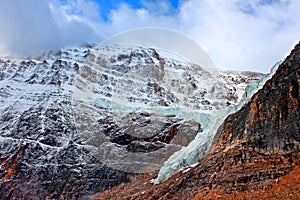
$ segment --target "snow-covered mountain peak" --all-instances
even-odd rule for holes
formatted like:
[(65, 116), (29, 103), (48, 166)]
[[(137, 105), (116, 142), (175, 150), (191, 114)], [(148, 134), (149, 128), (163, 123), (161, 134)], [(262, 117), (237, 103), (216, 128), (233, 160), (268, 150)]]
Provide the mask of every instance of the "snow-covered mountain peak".
[[(88, 52), (85, 58), (85, 65), (79, 73), (78, 82), (88, 85), (85, 92), (93, 94), (86, 91), (91, 90), (102, 95), (103, 98), (111, 98), (119, 103), (126, 104), (140, 103), (151, 106), (179, 106), (187, 106), (199, 110), (219, 109), (229, 104), (237, 104), (243, 92), (236, 86), (245, 87), (247, 83), (246, 76), (237, 73), (232, 77), (231, 86), (226, 83), (229, 72), (210, 73), (197, 65), (187, 61), (181, 57), (161, 49), (157, 50), (152, 48), (125, 46), (113, 45), (98, 46)], [(164, 95), (159, 96), (158, 93), (149, 94), (155, 90), (160, 90)], [(89, 71), (95, 80), (91, 80), (91, 76), (84, 78)], [(224, 101), (228, 98), (228, 102)]]
[(207, 71), (215, 70), (215, 66), (212, 61), (203, 49), (195, 41), (181, 33), (172, 30), (161, 28), (150, 27), (146, 28), (142, 28), (126, 31), (111, 37), (104, 41), (100, 44), (101, 46), (105, 45), (118, 44), (116, 45), (126, 46), (150, 48), (160, 49), (166, 51), (172, 52), (173, 55), (178, 55), (183, 58), (202, 67)]
[[(43, 153), (39, 153), (39, 159), (31, 159), (36, 152), (30, 150), (26, 151), (26, 157), (20, 162), (29, 167), (24, 170), (40, 171), (45, 170), (45, 165), (72, 164), (84, 177), (89, 175), (83, 166), (87, 166), (92, 170), (97, 171), (96, 165), (108, 167), (111, 173), (141, 173), (158, 171), (163, 164), (172, 154), (190, 143), (196, 136), (201, 137), (202, 131), (208, 127), (215, 115), (232, 105), (237, 105), (241, 99), (247, 85), (250, 81), (259, 79), (262, 75), (254, 73), (216, 72), (212, 73), (172, 52), (162, 49), (148, 48), (139, 46), (103, 45), (101, 46), (84, 46), (76, 48), (52, 51), (25, 59), (0, 59), (0, 123), (1, 139), (0, 152), (6, 152), (7, 146), (13, 151), (24, 144), (28, 145), (32, 149), (43, 149)], [(67, 175), (73, 174), (70, 167), (66, 167)], [(56, 169), (48, 168), (52, 173)]]

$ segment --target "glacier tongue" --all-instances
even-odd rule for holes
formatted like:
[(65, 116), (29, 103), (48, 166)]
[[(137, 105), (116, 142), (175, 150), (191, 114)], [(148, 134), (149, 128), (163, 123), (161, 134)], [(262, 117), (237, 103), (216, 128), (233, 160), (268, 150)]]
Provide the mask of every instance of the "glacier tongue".
[(254, 80), (250, 81), (246, 88), (244, 93), (240, 101), (237, 105), (232, 105), (223, 109), (217, 110), (211, 113), (208, 121), (199, 120), (199, 123), (203, 124), (203, 131), (198, 133), (194, 140), (187, 146), (176, 152), (166, 160), (164, 164), (161, 168), (159, 172), (157, 177), (150, 181), (155, 184), (158, 184), (166, 180), (174, 174), (181, 171), (186, 170), (198, 163), (198, 162), (204, 155), (210, 147), (215, 134), (220, 126), (227, 116), (240, 109), (258, 90), (262, 88), (266, 81), (270, 79), (277, 69), (281, 62), (278, 62), (272, 67), (271, 72), (267, 74), (258, 80)]
[(221, 110), (214, 112), (214, 114), (210, 116), (210, 120), (208, 124), (206, 121), (203, 131), (198, 133), (194, 140), (186, 147), (184, 147), (180, 150), (176, 152), (166, 161), (165, 160), (164, 166), (160, 170), (157, 178), (153, 180), (153, 184), (157, 184), (167, 179), (175, 173), (185, 169), (190, 166), (198, 162), (198, 161), (205, 153), (209, 148), (213, 138), (216, 130), (230, 112), (233, 109), (226, 108), (228, 109)]

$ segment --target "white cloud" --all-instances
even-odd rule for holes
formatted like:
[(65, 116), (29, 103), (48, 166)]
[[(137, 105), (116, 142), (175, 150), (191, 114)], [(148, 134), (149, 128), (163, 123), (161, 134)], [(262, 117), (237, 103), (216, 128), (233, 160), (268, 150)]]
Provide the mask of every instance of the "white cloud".
[(7, 53), (21, 55), (29, 55), (35, 52), (71, 45), (79, 44), (85, 41), (98, 41), (98, 36), (88, 22), (86, 13), (83, 12), (81, 17), (76, 18), (69, 17), (72, 15), (66, 15), (64, 8), (60, 1), (46, 0), (41, 1), (39, 0), (16, 0), (12, 1), (1, 1), (0, 10), (0, 25), (1, 29), (0, 34), (0, 53)]
[(174, 27), (175, 21), (175, 19), (171, 17), (162, 15), (156, 15), (156, 13), (154, 13), (144, 8), (140, 9), (134, 9), (128, 5), (126, 4), (122, 4), (117, 8), (119, 9), (112, 10), (111, 15), (110, 13), (109, 21), (106, 25), (108, 30), (115, 34), (116, 33), (130, 29), (144, 27), (146, 26), (149, 27), (153, 26), (158, 27)]
[(123, 3), (117, 6), (117, 9), (112, 10), (107, 21), (102, 21), (98, 6), (91, 0), (64, 0), (62, 4), (62, 0), (26, 0), (11, 1), (1, 2), (0, 11), (0, 52), (18, 53), (23, 55), (37, 51), (79, 44), (83, 42), (99, 42), (109, 36), (133, 28), (148, 27), (152, 26), (170, 28), (184, 33), (199, 43), (207, 52), (219, 68), (224, 68), (242, 70), (256, 70), (266, 72), (278, 60), (284, 58), (299, 39), (300, 33), (300, 1), (296, 0), (219, 0), (182, 0), (177, 12), (173, 10), (167, 0), (159, 1), (143, 1), (145, 8), (133, 9), (130, 5)]
[(181, 7), (180, 15), (182, 31), (186, 31), (186, 33), (202, 45), (215, 62), (218, 67), (229, 68), (239, 70), (256, 70), (266, 72), (277, 60), (282, 59), (286, 55), (299, 39), (300, 33), (300, 24), (299, 20), (300, 14), (300, 2), (296, 0), (288, 2), (279, 1), (271, 4), (259, 4), (258, 1), (251, 1), (252, 13), (247, 13), (242, 11), (238, 3), (243, 1), (231, 0), (226, 1), (218, 0), (213, 1), (205, 0), (191, 0)]

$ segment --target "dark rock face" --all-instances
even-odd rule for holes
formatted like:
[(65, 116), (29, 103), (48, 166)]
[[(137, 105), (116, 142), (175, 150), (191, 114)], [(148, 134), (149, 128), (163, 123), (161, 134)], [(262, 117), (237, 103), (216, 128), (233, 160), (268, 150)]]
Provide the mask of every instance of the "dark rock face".
[[(74, 103), (71, 98), (71, 93), (63, 88), (72, 85), (79, 66), (80, 60), (70, 60), (67, 52), (49, 52), (48, 56), (41, 56), (47, 60), (14, 62), (0, 60), (1, 75), (0, 91), (1, 103), (0, 126), (0, 199), (43, 199), (47, 198), (74, 199), (110, 188), (123, 182), (129, 181), (129, 174), (109, 167), (95, 157), (92, 146), (83, 143), (81, 133), (77, 129), (74, 119)], [(73, 55), (81, 58), (85, 53), (85, 49), (80, 50), (84, 52), (77, 52)], [(1, 105), (10, 105), (5, 108)]]
[[(117, 123), (112, 117), (107, 117), (104, 119), (99, 120), (100, 127), (103, 129), (104, 134), (108, 136), (113, 144), (114, 143), (125, 146), (127, 151), (138, 152), (149, 152), (157, 150), (166, 146), (166, 144), (170, 144), (170, 143), (178, 145), (185, 146), (193, 139), (200, 130), (200, 124), (192, 121), (184, 121), (178, 118), (173, 115), (160, 115), (152, 113), (142, 112), (137, 112), (135, 113), (129, 113), (124, 116), (120, 118), (121, 123)], [(175, 136), (181, 139), (173, 140)], [(184, 132), (188, 132), (185, 134)]]
[[(85, 145), (81, 145), (76, 142), (76, 138), (79, 136), (76, 132), (73, 124), (69, 122), (70, 116), (66, 111), (70, 105), (62, 102), (57, 105), (45, 110), (44, 123), (47, 128), (42, 130), (40, 119), (42, 108), (40, 107), (32, 108), (21, 115), (20, 119), (14, 126), (13, 131), (1, 132), (3, 138), (1, 142), (0, 149), (1, 162), (0, 181), (1, 189), (0, 196), (4, 198), (13, 199), (42, 199), (47, 197), (52, 198), (75, 198), (111, 187), (125, 181), (129, 180), (128, 174), (108, 167), (95, 158), (91, 152), (92, 149)], [(65, 114), (58, 114), (63, 112)]]
[(187, 145), (197, 134), (200, 130), (200, 124), (196, 122), (183, 120), (173, 115), (165, 115), (143, 111), (141, 112), (134, 112), (124, 113), (116, 112), (98, 120), (98, 124), (94, 125), (97, 127), (98, 134), (94, 134), (93, 138), (86, 141), (87, 144), (97, 147), (96, 153), (96, 157), (110, 164), (114, 167), (120, 170), (124, 170), (131, 173), (142, 173), (157, 172), (167, 158), (182, 147)]
[(287, 58), (279, 67), (273, 77), (237, 112), (231, 115), (227, 118), (219, 129), (214, 139), (211, 149), (200, 162), (197, 166), (184, 173), (180, 173), (175, 175), (164, 183), (157, 185), (145, 184), (145, 187), (137, 189), (137, 186), (132, 185), (124, 189), (126, 192), (110, 196), (111, 199), (201, 199), (211, 191), (216, 190), (223, 194), (230, 193), (237, 191), (248, 191), (267, 188), (279, 180), (280, 177), (290, 172), (296, 165), (300, 165), (300, 99), (299, 95), (300, 73), (300, 42)]

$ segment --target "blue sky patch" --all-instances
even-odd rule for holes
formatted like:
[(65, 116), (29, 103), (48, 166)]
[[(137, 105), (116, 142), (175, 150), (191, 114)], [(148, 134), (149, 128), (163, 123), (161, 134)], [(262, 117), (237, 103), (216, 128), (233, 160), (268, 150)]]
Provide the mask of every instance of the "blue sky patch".
[[(99, 11), (103, 20), (106, 21), (108, 20), (109, 14), (112, 9), (117, 9), (118, 7), (121, 3), (125, 3), (129, 5), (134, 9), (145, 8), (145, 5), (144, 5), (142, 0), (94, 0), (99, 6)], [(176, 10), (179, 6), (179, 0), (168, 0), (173, 9)], [(149, 0), (151, 1), (147, 1), (147, 3), (154, 3), (157, 1), (155, 0)]]

